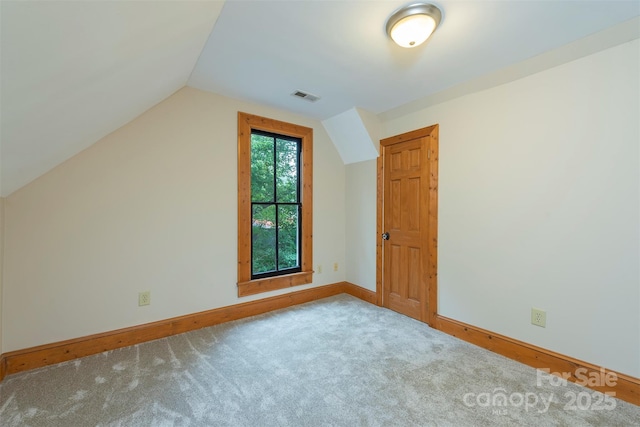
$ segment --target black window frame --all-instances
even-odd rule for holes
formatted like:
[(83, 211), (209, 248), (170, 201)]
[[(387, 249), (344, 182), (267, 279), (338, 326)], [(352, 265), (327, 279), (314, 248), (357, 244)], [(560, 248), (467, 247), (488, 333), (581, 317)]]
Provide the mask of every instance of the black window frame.
[[(253, 223), (253, 218), (254, 206), (258, 205), (267, 206), (275, 205), (275, 232), (276, 236), (275, 241), (275, 262), (276, 270), (254, 274), (254, 244), (253, 224), (251, 224), (251, 280), (267, 278), (301, 272), (302, 270), (302, 248), (303, 244), (302, 223), (302, 208), (303, 210), (301, 195), (302, 181), (301, 158), (303, 138), (255, 129), (251, 129), (251, 139), (256, 135), (272, 138), (273, 142), (273, 201), (253, 201), (253, 194), (251, 194), (250, 204), (251, 208), (251, 220)], [(277, 140), (296, 142), (296, 202), (278, 202), (277, 185)], [(279, 233), (280, 229), (278, 216), (279, 206), (297, 206), (297, 266), (281, 269), (279, 265)]]

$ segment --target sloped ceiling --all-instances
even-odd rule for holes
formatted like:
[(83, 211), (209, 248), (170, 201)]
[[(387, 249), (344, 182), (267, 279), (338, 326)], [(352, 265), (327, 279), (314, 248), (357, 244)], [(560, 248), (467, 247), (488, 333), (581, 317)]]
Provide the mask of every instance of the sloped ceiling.
[(150, 108), (185, 85), (224, 3), (217, 1), (4, 1), (0, 2), (1, 24), (1, 150), (2, 195), (7, 195), (89, 146)]
[[(405, 1), (246, 0), (113, 1), (109, 0), (47, 1), (1, 0), (0, 5), (1, 44), (0, 141), (2, 195), (6, 196), (113, 131), (187, 84), (197, 88), (273, 106), (325, 120), (355, 108), (378, 114), (433, 96), (629, 20), (640, 16), (640, 2), (632, 0), (559, 1), (489, 0), (443, 0), (435, 2), (443, 11), (443, 22), (427, 44), (413, 49), (400, 49), (388, 40), (384, 31), (385, 19)], [(322, 98), (313, 104), (289, 95), (295, 90), (308, 91)]]
[(356, 163), (377, 158), (379, 154), (379, 133), (378, 118), (371, 113), (357, 108), (353, 108), (349, 110), (322, 121), (323, 126), (336, 147), (344, 164)]

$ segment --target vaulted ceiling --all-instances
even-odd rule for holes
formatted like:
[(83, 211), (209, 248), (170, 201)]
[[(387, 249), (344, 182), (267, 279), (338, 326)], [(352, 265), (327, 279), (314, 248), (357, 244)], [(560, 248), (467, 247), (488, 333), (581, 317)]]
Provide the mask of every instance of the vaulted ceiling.
[[(8, 195), (152, 107), (185, 85), (258, 103), (267, 104), (325, 121), (355, 107), (377, 114), (441, 93), (606, 29), (635, 19), (631, 26), (638, 26), (639, 0), (568, 1), (442, 0), (435, 2), (443, 11), (443, 22), (428, 43), (413, 49), (401, 49), (387, 39), (384, 29), (386, 18), (406, 1), (324, 0), (239, 0), (113, 1), (109, 0), (49, 1), (1, 0), (0, 5), (1, 68), (0, 91), (0, 142), (2, 195)], [(290, 95), (296, 90), (308, 91), (322, 98), (313, 104)]]

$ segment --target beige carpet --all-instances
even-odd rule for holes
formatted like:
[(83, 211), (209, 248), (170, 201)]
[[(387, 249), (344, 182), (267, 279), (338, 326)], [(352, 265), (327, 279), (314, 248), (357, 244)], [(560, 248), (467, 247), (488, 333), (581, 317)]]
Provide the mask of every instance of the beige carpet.
[(442, 426), (640, 426), (640, 408), (575, 385), (552, 386), (547, 375), (538, 376), (536, 370), (453, 338), (414, 320), (343, 294), (319, 301), (49, 367), (9, 376), (0, 385), (0, 426)]

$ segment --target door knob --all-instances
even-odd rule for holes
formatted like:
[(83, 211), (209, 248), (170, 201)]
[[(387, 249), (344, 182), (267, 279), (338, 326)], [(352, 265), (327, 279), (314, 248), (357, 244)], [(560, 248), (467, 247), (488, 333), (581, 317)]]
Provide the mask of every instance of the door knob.
[(382, 239), (385, 240), (389, 240), (390, 236), (388, 232), (386, 232), (382, 234)]

